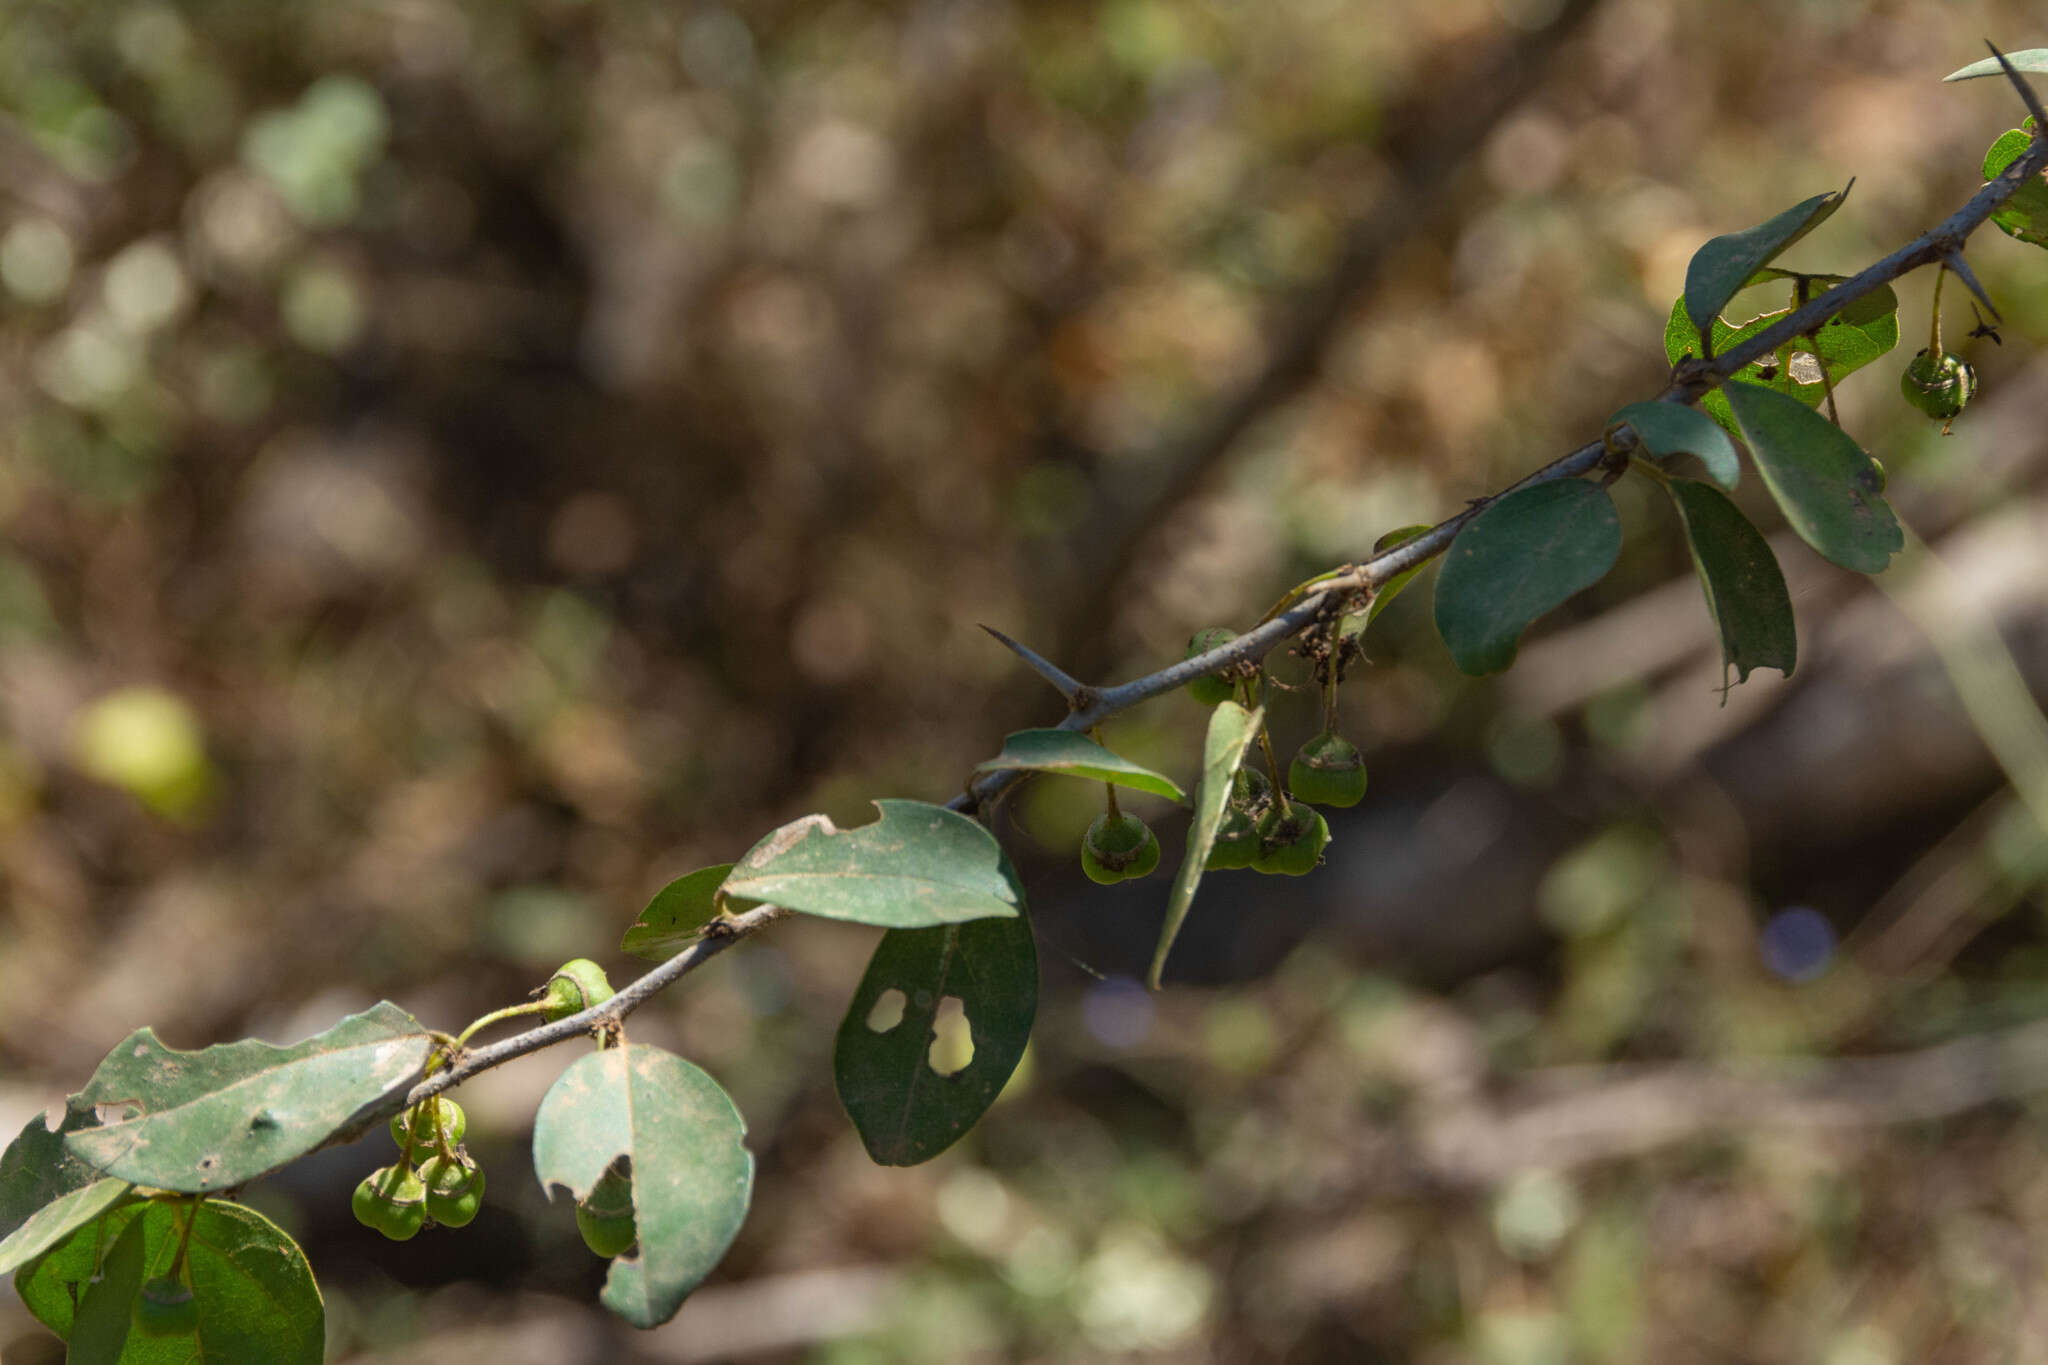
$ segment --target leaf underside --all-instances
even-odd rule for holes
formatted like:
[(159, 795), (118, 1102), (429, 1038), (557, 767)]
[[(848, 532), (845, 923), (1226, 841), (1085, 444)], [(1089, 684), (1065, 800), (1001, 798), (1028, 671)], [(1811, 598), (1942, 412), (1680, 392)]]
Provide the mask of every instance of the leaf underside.
[(1739, 455), (1724, 429), (1709, 417), (1680, 403), (1652, 402), (1631, 403), (1615, 412), (1609, 422), (1625, 422), (1632, 428), (1645, 452), (1661, 463), (1683, 453), (1697, 457), (1711, 479), (1725, 489), (1734, 489), (1739, 479)]
[(1244, 753), (1263, 721), (1263, 708), (1251, 712), (1229, 700), (1214, 707), (1205, 736), (1203, 765), (1183, 857), (1169, 898), (1168, 907), (1149, 971), (1148, 984), (1156, 991), (1160, 986), (1165, 963), (1187, 914), (1223, 820), (1233, 785), (1233, 778)]

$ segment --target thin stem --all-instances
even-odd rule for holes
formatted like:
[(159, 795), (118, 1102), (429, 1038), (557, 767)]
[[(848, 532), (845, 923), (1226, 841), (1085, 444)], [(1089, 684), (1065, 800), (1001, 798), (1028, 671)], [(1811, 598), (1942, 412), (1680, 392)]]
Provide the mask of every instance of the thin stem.
[(544, 1013), (548, 1006), (546, 1001), (532, 1001), (490, 1012), (473, 1022), (454, 1038), (450, 1053), (459, 1052), (475, 1033), (488, 1026), (506, 1019), (520, 1016)]
[(1107, 811), (1111, 825), (1121, 825), (1122, 818), (1117, 798), (1115, 784), (1111, 783), (1105, 783), (1107, 799)]
[(1945, 263), (1938, 267), (1932, 295), (1930, 333), (1927, 353), (1932, 361), (1938, 363), (1944, 352), (1941, 330), (1941, 298), (1942, 286), (1948, 273), (1948, 267)]

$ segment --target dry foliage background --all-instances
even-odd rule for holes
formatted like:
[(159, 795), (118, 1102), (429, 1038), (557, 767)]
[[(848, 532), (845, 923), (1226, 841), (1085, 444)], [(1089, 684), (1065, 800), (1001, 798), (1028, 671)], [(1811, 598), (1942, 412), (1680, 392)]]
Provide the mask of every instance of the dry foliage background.
[[(143, 1022), (177, 1044), (299, 1036), (385, 995), (444, 1028), (520, 996), (565, 956), (608, 951), (652, 890), (811, 809), (858, 823), (871, 796), (947, 797), (1008, 730), (1053, 719), (1058, 703), (975, 627), (991, 623), (1092, 677), (1124, 676), (1174, 658), (1192, 628), (1250, 621), (1287, 584), (1558, 455), (1662, 380), (1661, 324), (1696, 245), (1857, 176), (1856, 194), (1796, 262), (1855, 269), (1959, 204), (2017, 104), (1997, 83), (1938, 84), (1982, 48), (2048, 42), (2024, 3), (1680, 4), (1648, 0), (762, 3), (426, 0), (11, 0), (0, 25), (0, 1110), (10, 1133)], [(2005, 345), (1974, 344), (1985, 393), (1943, 440), (1897, 399), (1899, 354), (1847, 388), (1845, 416), (1952, 573), (1893, 572), (1883, 592), (1781, 543), (1803, 630), (1798, 677), (1759, 676), (1718, 706), (1711, 630), (1667, 512), (1624, 482), (1625, 559), (1495, 683), (1459, 679), (1429, 629), (1426, 590), (1397, 605), (1344, 706), (1374, 779), (1314, 878), (1212, 880), (1159, 998), (1136, 992), (1166, 879), (1106, 892), (1080, 882), (1072, 852), (1094, 794), (1041, 782), (1006, 812), (1037, 910), (1048, 997), (1027, 1069), (978, 1133), (926, 1168), (871, 1168), (830, 1092), (830, 1040), (871, 935), (796, 923), (721, 959), (632, 1023), (712, 1070), (741, 1103), (761, 1166), (755, 1210), (729, 1262), (668, 1328), (639, 1337), (595, 1309), (601, 1268), (531, 1181), (522, 1128), (563, 1057), (545, 1053), (464, 1089), (492, 1192), (478, 1225), (387, 1247), (345, 1211), (383, 1142), (322, 1154), (248, 1194), (303, 1239), (327, 1291), (336, 1359), (394, 1361), (962, 1360), (1967, 1362), (2048, 1355), (2048, 1054), (2047, 837), (1978, 735), (2004, 726), (2024, 756), (2041, 720), (1984, 639), (1993, 620), (2036, 689), (2048, 676), (2044, 258), (1988, 232), (1971, 257), (2006, 312)], [(1190, 772), (1202, 717), (1179, 697), (1140, 710), (1109, 737), (1140, 760)], [(0, 1296), (6, 1360), (55, 1361), (56, 1346)], [(1925, 326), (1923, 277), (1903, 288), (1906, 337)], [(1991, 698), (1972, 725), (1955, 680)]]

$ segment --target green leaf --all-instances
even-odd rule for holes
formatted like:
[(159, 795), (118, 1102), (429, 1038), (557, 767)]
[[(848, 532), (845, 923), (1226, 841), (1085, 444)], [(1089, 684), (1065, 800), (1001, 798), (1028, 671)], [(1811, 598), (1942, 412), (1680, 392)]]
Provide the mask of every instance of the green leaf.
[(1681, 453), (1696, 455), (1713, 481), (1730, 490), (1739, 481), (1739, 457), (1733, 442), (1715, 421), (1693, 408), (1674, 403), (1640, 402), (1627, 405), (1613, 414), (1609, 423), (1628, 423), (1645, 450), (1661, 462)]
[[(2038, 73), (2048, 72), (2048, 47), (2004, 54), (2015, 71)], [(1965, 66), (1942, 78), (1946, 82), (1951, 82), (2004, 74), (1997, 58), (1986, 58)]]
[[(914, 1165), (936, 1156), (965, 1134), (996, 1099), (1024, 1053), (1035, 1015), (1038, 981), (1035, 947), (1029, 920), (1021, 916), (912, 930), (892, 930), (881, 939), (837, 1033), (833, 1063), (838, 1094), (872, 1159), (881, 1165)], [(948, 997), (958, 1000), (971, 1033), (973, 1052), (965, 1068), (943, 1075), (930, 1064), (937, 1016)], [(869, 1025), (877, 1000), (893, 989), (903, 996), (900, 1018), (884, 1030)]]
[(1846, 198), (1847, 186), (1840, 192), (1817, 195), (1753, 228), (1712, 238), (1697, 251), (1689, 263), (1683, 302), (1696, 327), (1707, 325), (1756, 272), (1831, 216)]
[(565, 1070), (543, 1100), (536, 1118), (533, 1146), (535, 1169), (544, 1189), (561, 1184), (579, 1201), (585, 1198), (620, 1156), (631, 1162), (634, 1215), (638, 1231), (637, 1252), (614, 1259), (601, 1297), (605, 1306), (638, 1328), (652, 1328), (672, 1318), (686, 1297), (722, 1259), (744, 1221), (751, 1195), (754, 1161), (743, 1143), (745, 1125), (727, 1093), (705, 1072), (669, 1052), (643, 1044), (629, 1044), (586, 1055)]
[(1674, 478), (1666, 486), (1679, 512), (1710, 614), (1721, 636), (1724, 664), (1723, 685), (1725, 691), (1728, 665), (1735, 667), (1740, 682), (1756, 667), (1771, 667), (1790, 677), (1796, 662), (1796, 638), (1792, 607), (1782, 574), (1767, 541), (1730, 499), (1709, 484)]
[[(88, 1283), (76, 1309), (68, 1342), (67, 1365), (117, 1365), (126, 1353), (134, 1305), (145, 1277), (145, 1219), (131, 1219), (101, 1261), (98, 1273)], [(151, 1345), (138, 1337), (137, 1346), (146, 1348)], [(192, 1348), (189, 1336), (183, 1343), (188, 1351)]]
[(41, 1114), (32, 1117), (0, 1158), (0, 1273), (8, 1273), (64, 1239), (69, 1233), (126, 1197), (130, 1183), (106, 1177), (65, 1149), (64, 1136), (97, 1123), (92, 1108), (68, 1107), (59, 1128), (50, 1130)]
[[(1387, 581), (1374, 595), (1365, 615), (1364, 625), (1369, 626), (1377, 617), (1426, 566), (1426, 562), (1403, 571)], [(1396, 529), (1381, 536), (1375, 543), (1373, 548), (1375, 555), (1434, 529), (1431, 524), (1418, 524)]]
[(1205, 738), (1203, 764), (1185, 849), (1169, 899), (1166, 915), (1150, 968), (1148, 982), (1152, 989), (1159, 989), (1166, 960), (1185, 919), (1215, 841), (1232, 792), (1233, 778), (1245, 751), (1263, 723), (1263, 708), (1251, 712), (1230, 701), (1214, 707)]
[[(1788, 395), (1811, 407), (1819, 407), (1827, 389), (1819, 372), (1824, 364), (1829, 385), (1839, 385), (1846, 377), (1896, 347), (1899, 337), (1896, 294), (1888, 286), (1860, 299), (1824, 324), (1814, 338), (1796, 338), (1741, 370), (1735, 377)], [(1683, 299), (1674, 302), (1665, 333), (1666, 356), (1674, 365), (1687, 356), (1702, 355), (1698, 331), (1686, 315)], [(1735, 326), (1717, 317), (1713, 325), (1714, 354), (1724, 354), (1745, 340), (1777, 324), (1790, 310), (1781, 308)], [(1718, 388), (1703, 396), (1698, 408), (1732, 432), (1736, 427), (1726, 399)]]
[[(125, 1365), (243, 1365), (254, 1360), (270, 1365), (321, 1365), (325, 1348), (324, 1304), (302, 1250), (280, 1228), (252, 1210), (216, 1199), (201, 1203), (188, 1245), (188, 1278), (195, 1294), (200, 1323), (192, 1336), (151, 1338), (131, 1333), (119, 1358)], [(90, 1286), (102, 1248), (118, 1244), (132, 1223), (142, 1226), (143, 1265), (169, 1267), (190, 1206), (184, 1201), (146, 1201), (114, 1210), (99, 1224), (78, 1229), (60, 1246), (16, 1274), (15, 1285), (26, 1308), (60, 1338), (71, 1339), (81, 1302)]]
[(1600, 579), (1616, 561), (1621, 545), (1619, 518), (1606, 490), (1593, 482), (1568, 478), (1513, 490), (1490, 503), (1463, 527), (1445, 555), (1436, 590), (1435, 623), (1460, 669), (1473, 676), (1505, 670), (1513, 661), (1521, 632), (1534, 620)]
[(1026, 770), (1089, 778), (1156, 795), (1185, 805), (1187, 795), (1167, 777), (1123, 758), (1078, 732), (1054, 728), (1024, 730), (1007, 735), (1001, 754), (974, 767), (975, 776), (1006, 770)]
[[(2048, 247), (2048, 177), (2037, 176), (2019, 187), (2015, 194), (1992, 215), (1992, 221), (2011, 236), (2034, 245)], [(1984, 179), (1988, 182), (2000, 175), (2032, 146), (2034, 121), (2030, 116), (2021, 127), (2002, 134), (1987, 152), (1983, 164)]]
[(249, 1039), (190, 1052), (166, 1048), (149, 1028), (138, 1030), (108, 1054), (71, 1106), (119, 1108), (123, 1118), (71, 1132), (65, 1139), (67, 1151), (96, 1169), (138, 1184), (185, 1192), (207, 1192), (236, 1186), (303, 1156), (355, 1122), (361, 1111), (416, 1084), (435, 1045), (431, 1036), (406, 1012), (386, 1001), (290, 1048)]
[(843, 831), (824, 815), (810, 815), (779, 828), (761, 841), (736, 864), (725, 885), (725, 892), (824, 917), (896, 928), (919, 928), (983, 918), (1016, 916), (1024, 898), (1020, 882), (998, 843), (984, 827), (963, 815), (919, 801), (887, 799), (875, 801), (882, 817), (874, 823)]
[(1835, 425), (1792, 398), (1758, 385), (1736, 382), (1724, 386), (1731, 408), (1765, 483), (1797, 533), (1820, 554), (1843, 567), (1866, 573), (1878, 573), (1904, 544), (1903, 533), (1881, 493), (1883, 478), (1864, 450)]
[(621, 951), (652, 960), (663, 961), (697, 942), (702, 928), (726, 908), (744, 909), (753, 902), (718, 895), (734, 865), (727, 863), (700, 869), (675, 880), (659, 891), (621, 941)]
[(133, 1185), (127, 1181), (109, 1177), (101, 1179), (57, 1197), (24, 1221), (0, 1243), (0, 1275), (12, 1271), (32, 1260), (108, 1210), (132, 1198)]

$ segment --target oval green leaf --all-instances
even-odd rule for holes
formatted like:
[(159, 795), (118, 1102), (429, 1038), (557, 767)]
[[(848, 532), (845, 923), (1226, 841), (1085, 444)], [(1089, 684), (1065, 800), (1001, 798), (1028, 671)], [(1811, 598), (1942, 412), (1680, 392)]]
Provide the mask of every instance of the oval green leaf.
[(994, 836), (975, 821), (938, 806), (911, 800), (876, 800), (881, 819), (843, 832), (823, 815), (809, 815), (773, 831), (736, 863), (725, 884), (726, 894), (776, 904), (803, 913), (891, 928), (919, 928), (984, 918), (1016, 916), (1023, 901), (1022, 887)]
[[(2004, 54), (2008, 63), (2017, 72), (2048, 73), (2048, 47)], [(1996, 58), (1986, 58), (1965, 66), (1942, 78), (1947, 82), (2002, 75), (2003, 69)]]
[(1752, 275), (1831, 216), (1845, 199), (1849, 186), (1840, 191), (1817, 195), (1753, 228), (1712, 238), (1697, 251), (1689, 263), (1683, 301), (1696, 327), (1707, 327)]
[(1165, 776), (1129, 761), (1077, 731), (1052, 728), (1022, 730), (1006, 737), (1001, 754), (974, 767), (975, 776), (1010, 770), (1052, 773), (1092, 779), (1156, 795), (1185, 805), (1187, 797), (1180, 787)]
[[(1992, 216), (1992, 221), (2009, 235), (2034, 245), (2048, 247), (2048, 177), (2036, 177), (2020, 187)], [(2034, 121), (2030, 116), (2022, 127), (2002, 134), (1987, 151), (1983, 164), (1983, 175), (1987, 182), (1999, 176), (2028, 150), (2032, 143)]]
[(1499, 672), (1512, 664), (1521, 633), (1531, 622), (1600, 579), (1616, 561), (1621, 545), (1620, 523), (1613, 502), (1603, 487), (1585, 480), (1567, 479), (1533, 485), (1504, 494), (1486, 506), (1460, 532), (1445, 555), (1436, 590), (1435, 622), (1460, 670), (1473, 675)]
[(1867, 454), (1842, 430), (1793, 398), (1757, 385), (1737, 381), (1724, 386), (1731, 409), (1767, 486), (1795, 531), (1827, 560), (1862, 573), (1880, 573), (1904, 543), (1903, 533), (1880, 491), (1884, 481)]
[[(1887, 287), (1856, 301), (1825, 324), (1814, 337), (1796, 339), (1745, 367), (1735, 378), (1797, 398), (1808, 407), (1819, 407), (1830, 384), (1839, 385), (1846, 377), (1895, 348), (1899, 338), (1896, 295)], [(1698, 331), (1687, 316), (1683, 299), (1674, 302), (1665, 333), (1666, 356), (1674, 365), (1686, 357), (1703, 354)], [(1782, 309), (1761, 315), (1738, 326), (1717, 317), (1713, 327), (1713, 353), (1719, 355), (1776, 324), (1790, 310)], [(1702, 398), (1698, 408), (1731, 432), (1737, 429), (1722, 391), (1715, 389)], [(1824, 385), (1820, 371), (1824, 365), (1827, 379)], [(1801, 355), (1814, 357), (1811, 361), (1798, 360)]]
[(748, 908), (753, 902), (719, 894), (734, 865), (729, 863), (703, 868), (675, 880), (659, 891), (622, 939), (620, 950), (646, 959), (663, 961), (699, 941), (702, 928), (727, 908), (737, 910)]
[(32, 1117), (0, 1157), (0, 1273), (8, 1273), (64, 1239), (69, 1233), (122, 1200), (130, 1188), (129, 1182), (107, 1177), (66, 1150), (64, 1136), (97, 1123), (91, 1108), (69, 1107), (58, 1129), (50, 1129), (41, 1113)]
[(249, 1039), (190, 1052), (167, 1048), (145, 1027), (110, 1051), (84, 1089), (69, 1102), (75, 1109), (102, 1106), (124, 1110), (123, 1118), (67, 1134), (66, 1150), (95, 1169), (137, 1184), (184, 1192), (207, 1192), (236, 1186), (297, 1159), (358, 1122), (359, 1112), (417, 1084), (435, 1043), (418, 1022), (397, 1006), (384, 1002), (290, 1048)]
[(1679, 512), (1708, 608), (1722, 641), (1724, 694), (1727, 687), (1727, 668), (1732, 665), (1743, 682), (1755, 667), (1771, 667), (1790, 677), (1796, 663), (1796, 637), (1792, 607), (1782, 574), (1767, 541), (1731, 500), (1712, 486), (1691, 480), (1673, 479), (1666, 486)]
[(1692, 454), (1700, 460), (1710, 478), (1724, 488), (1733, 489), (1739, 480), (1739, 458), (1735, 446), (1721, 426), (1696, 409), (1681, 404), (1652, 401), (1629, 404), (1612, 415), (1609, 423), (1624, 422), (1634, 431), (1643, 449), (1660, 462), (1680, 454)]
[(605, 1306), (638, 1328), (652, 1328), (673, 1317), (686, 1297), (724, 1257), (744, 1220), (750, 1200), (755, 1161), (744, 1145), (745, 1125), (727, 1093), (707, 1074), (676, 1055), (647, 1045), (631, 1044), (586, 1055), (566, 1069), (545, 1097), (536, 1118), (533, 1151), (536, 1172), (545, 1190), (560, 1184), (581, 1201), (620, 1156), (631, 1162), (634, 1215), (638, 1231), (637, 1251), (614, 1259), (602, 1295)]
[[(199, 1315), (197, 1331), (185, 1337), (145, 1338), (132, 1333), (119, 1358), (134, 1365), (240, 1365), (253, 1360), (272, 1365), (321, 1365), (325, 1347), (324, 1305), (303, 1251), (282, 1230), (252, 1209), (218, 1200), (207, 1200), (198, 1208), (186, 1255)], [(148, 1201), (113, 1210), (98, 1224), (80, 1228), (60, 1246), (17, 1273), (15, 1285), (26, 1308), (60, 1338), (71, 1339), (102, 1248), (120, 1243), (131, 1224), (140, 1224), (144, 1266), (169, 1266), (190, 1205), (180, 1201)]]
[[(871, 1158), (878, 1164), (904, 1166), (930, 1160), (958, 1140), (994, 1102), (1024, 1053), (1034, 1020), (1038, 986), (1035, 946), (1028, 918), (1021, 916), (912, 930), (891, 930), (880, 941), (837, 1032), (834, 1059), (836, 1089)], [(965, 1067), (949, 1075), (933, 1069), (930, 1054), (938, 1013), (948, 997), (959, 1000), (972, 1038), (972, 1056)], [(901, 1016), (885, 1030), (869, 1026), (876, 1001), (891, 989), (903, 993)]]
[(0, 1244), (0, 1274), (11, 1272), (61, 1242), (77, 1229), (132, 1197), (133, 1185), (127, 1181), (109, 1177), (68, 1192), (47, 1203), (19, 1225)]
[(1263, 708), (1251, 712), (1228, 700), (1214, 707), (1205, 737), (1203, 765), (1184, 853), (1169, 899), (1167, 911), (1148, 975), (1148, 985), (1159, 990), (1165, 962), (1185, 919), (1220, 828), (1232, 790), (1233, 778), (1245, 751), (1263, 722)]

